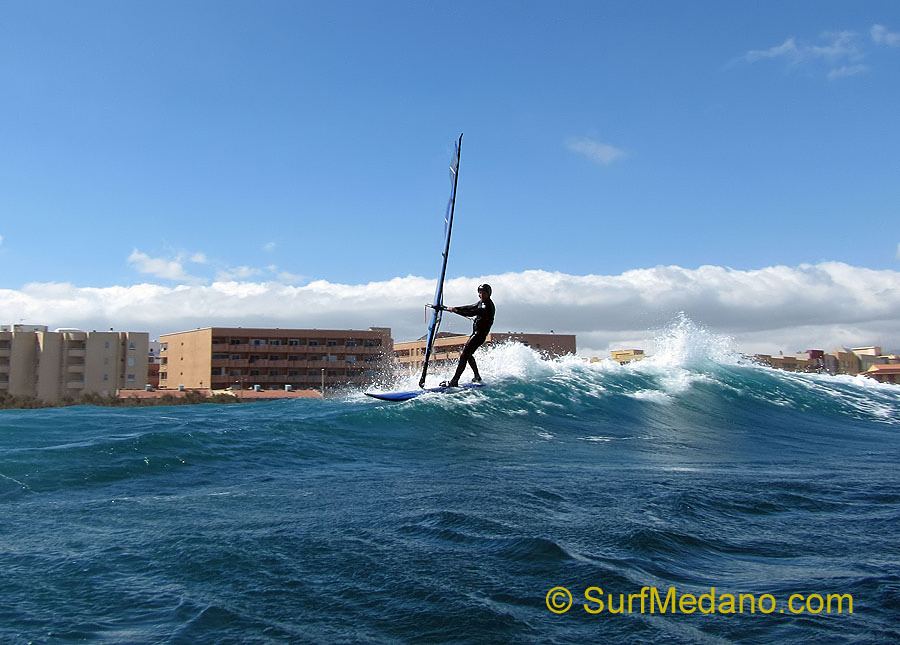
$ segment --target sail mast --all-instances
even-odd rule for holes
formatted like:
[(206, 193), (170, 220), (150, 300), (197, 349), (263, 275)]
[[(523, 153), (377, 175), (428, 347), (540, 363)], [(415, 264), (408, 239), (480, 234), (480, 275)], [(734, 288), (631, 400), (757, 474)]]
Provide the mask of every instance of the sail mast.
[(451, 180), (452, 185), (450, 198), (445, 216), (445, 242), (442, 257), (442, 264), (439, 278), (437, 284), (433, 304), (433, 316), (428, 328), (428, 334), (422, 372), (419, 382), (419, 387), (424, 387), (430, 359), (440, 323), (443, 304), (443, 287), (446, 274), (457, 188), (462, 135), (460, 134), (456, 147), (455, 156), (450, 166)]

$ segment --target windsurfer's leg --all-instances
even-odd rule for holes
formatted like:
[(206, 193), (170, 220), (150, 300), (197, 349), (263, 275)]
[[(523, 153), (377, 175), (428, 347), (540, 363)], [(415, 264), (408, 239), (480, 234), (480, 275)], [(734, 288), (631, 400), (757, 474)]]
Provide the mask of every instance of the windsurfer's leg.
[(461, 375), (465, 369), (467, 362), (466, 356), (461, 356), (455, 372), (453, 376), (448, 383), (448, 387), (457, 387), (459, 379)]
[(476, 362), (473, 355), (468, 358), (468, 364), (471, 368), (473, 372), (473, 382), (480, 382), (481, 379)]
[(448, 386), (457, 388), (459, 379), (465, 369), (466, 365), (471, 365), (476, 378), (480, 380), (480, 378), (474, 358), (474, 352), (486, 341), (486, 335), (481, 334), (475, 335), (473, 334), (469, 339), (461, 352), (459, 362), (455, 373), (451, 380), (448, 382)]

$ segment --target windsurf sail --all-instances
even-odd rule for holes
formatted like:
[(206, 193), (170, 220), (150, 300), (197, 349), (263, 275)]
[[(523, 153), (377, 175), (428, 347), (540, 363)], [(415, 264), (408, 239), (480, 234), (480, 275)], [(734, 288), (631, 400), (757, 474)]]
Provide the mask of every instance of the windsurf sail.
[(431, 321), (428, 328), (427, 340), (421, 376), (419, 382), (419, 387), (424, 388), (430, 359), (433, 351), (434, 342), (436, 338), (441, 321), (443, 304), (443, 289), (446, 272), (451, 236), (457, 189), (462, 133), (455, 145), (455, 153), (450, 166), (451, 193), (444, 219), (445, 227), (445, 234), (441, 268), (432, 305), (433, 311)]

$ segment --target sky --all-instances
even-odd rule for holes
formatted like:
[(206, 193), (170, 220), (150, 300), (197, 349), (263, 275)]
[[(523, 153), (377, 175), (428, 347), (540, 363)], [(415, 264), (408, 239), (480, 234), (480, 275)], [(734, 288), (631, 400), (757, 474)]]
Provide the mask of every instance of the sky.
[[(464, 133), (446, 304), (474, 303), (479, 282), (493, 284), (498, 331), (575, 333), (583, 356), (631, 346), (646, 348), (682, 314), (696, 325), (730, 338), (739, 351), (772, 353), (871, 345), (900, 351), (900, 3), (868, 2), (466, 1), (447, 3), (412, 1), (46, 1), (0, 0), (0, 322), (150, 332), (152, 336), (205, 326), (353, 328), (390, 327), (397, 342), (422, 336), (439, 268), (453, 144)], [(468, 321), (448, 315), (444, 329), (466, 333)]]

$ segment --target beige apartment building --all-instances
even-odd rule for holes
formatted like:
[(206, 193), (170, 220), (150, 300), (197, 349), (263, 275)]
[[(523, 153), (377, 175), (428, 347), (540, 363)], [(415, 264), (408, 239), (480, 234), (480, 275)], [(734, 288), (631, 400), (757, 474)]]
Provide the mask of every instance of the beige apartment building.
[(162, 335), (160, 341), (159, 387), (163, 389), (202, 388), (215, 390), (260, 388), (265, 389), (319, 389), (323, 382), (326, 387), (362, 385), (372, 380), (378, 372), (390, 367), (390, 358), (393, 346), (389, 328), (370, 328), (366, 330), (338, 330), (229, 328), (215, 327)]
[(48, 402), (56, 401), (66, 396), (77, 397), (83, 393), (115, 394), (121, 389), (143, 388), (146, 383), (147, 373), (149, 334), (145, 332), (104, 332), (61, 329), (51, 332), (41, 325), (5, 325), (0, 328), (0, 393), (18, 396), (33, 396)]
[[(516, 333), (492, 333), (488, 334), (484, 347), (511, 341), (518, 342), (530, 347), (549, 357), (553, 357), (576, 353), (576, 335), (560, 334)], [(397, 368), (414, 372), (422, 369), (427, 340), (423, 338), (415, 341), (394, 343), (394, 355)], [(470, 336), (439, 332), (435, 340), (431, 359), (433, 363), (454, 362), (458, 360), (459, 354)]]

